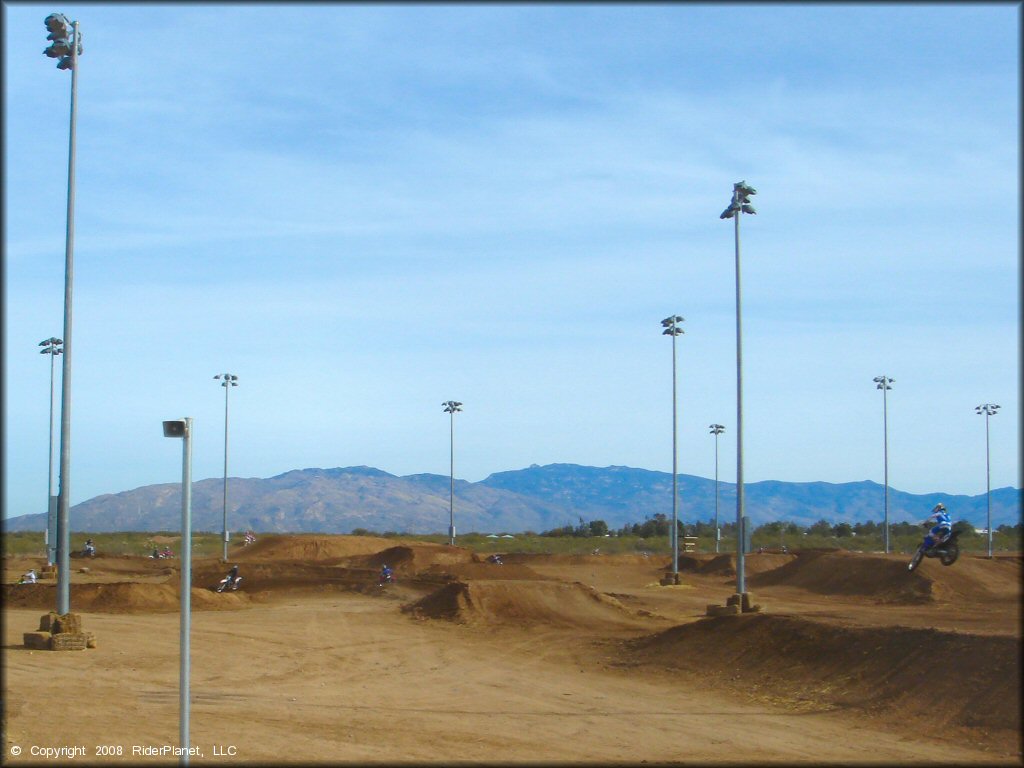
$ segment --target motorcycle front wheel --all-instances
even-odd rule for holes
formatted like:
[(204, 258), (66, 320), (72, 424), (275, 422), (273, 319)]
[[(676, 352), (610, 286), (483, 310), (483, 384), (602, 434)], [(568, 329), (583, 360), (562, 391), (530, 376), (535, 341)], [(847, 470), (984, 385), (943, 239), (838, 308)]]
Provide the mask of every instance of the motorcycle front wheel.
[(945, 550), (940, 556), (941, 565), (947, 566), (951, 565), (958, 559), (959, 553), (959, 546), (955, 543), (953, 543), (944, 548)]
[(917, 568), (921, 561), (923, 557), (924, 552), (923, 548), (919, 548), (915, 553), (912, 559), (908, 565), (908, 571), (912, 572)]

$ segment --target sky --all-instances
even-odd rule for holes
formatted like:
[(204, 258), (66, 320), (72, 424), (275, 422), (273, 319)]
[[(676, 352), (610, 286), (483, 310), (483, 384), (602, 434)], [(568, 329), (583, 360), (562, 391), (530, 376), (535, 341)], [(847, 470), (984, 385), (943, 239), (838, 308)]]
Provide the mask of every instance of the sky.
[[(738, 180), (754, 186), (756, 214), (740, 221), (744, 481), (883, 481), (887, 438), (889, 484), (909, 493), (981, 494), (986, 490), (986, 426), (975, 405), (1002, 405), (990, 422), (991, 487), (1020, 486), (1020, 11), (1017, 4), (659, 4), (365, 5), (4, 3), (3, 517), (46, 511), (50, 367), (38, 341), (63, 334), (70, 75), (45, 56), (45, 16), (55, 9), (80, 22), (84, 47), (78, 70), (69, 492), (72, 505), (102, 494), (182, 480), (182, 442), (162, 437), (162, 420), (194, 418), (193, 479), (223, 476), (226, 398), (215, 373), (240, 377), (229, 397), (229, 476), (267, 477), (296, 468), (368, 465), (396, 474), (448, 473), (453, 426), (455, 477), (476, 482), (495, 472), (553, 463), (672, 470), (672, 340), (660, 333), (662, 317), (685, 317), (676, 345), (679, 473), (714, 477), (716, 422), (720, 480), (735, 482), (737, 465), (737, 293), (734, 225), (719, 219)], [(895, 379), (884, 401), (872, 378)], [(453, 423), (441, 404), (462, 401)]]

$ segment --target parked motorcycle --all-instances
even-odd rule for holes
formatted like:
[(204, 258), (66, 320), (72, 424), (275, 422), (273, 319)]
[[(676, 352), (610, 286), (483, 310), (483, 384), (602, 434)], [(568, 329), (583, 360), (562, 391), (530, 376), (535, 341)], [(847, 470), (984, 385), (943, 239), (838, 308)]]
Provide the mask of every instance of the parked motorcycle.
[(947, 566), (952, 565), (958, 558), (960, 552), (958, 542), (959, 531), (953, 530), (946, 540), (927, 549), (923, 542), (914, 555), (908, 565), (908, 571), (914, 571), (919, 565), (924, 557), (939, 558), (942, 565)]

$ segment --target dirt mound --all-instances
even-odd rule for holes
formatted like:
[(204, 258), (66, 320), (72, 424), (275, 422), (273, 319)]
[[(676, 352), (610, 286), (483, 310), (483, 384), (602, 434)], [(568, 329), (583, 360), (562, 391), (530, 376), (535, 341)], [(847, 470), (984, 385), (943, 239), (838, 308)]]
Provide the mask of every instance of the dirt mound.
[[(764, 573), (785, 566), (794, 560), (795, 554), (767, 553), (748, 553), (744, 559), (744, 569), (745, 575)], [(736, 554), (717, 554), (708, 559), (700, 558), (692, 558), (697, 572), (704, 575), (736, 576)]]
[(434, 564), (419, 573), (426, 576), (443, 576), (463, 580), (516, 580), (550, 580), (550, 578), (542, 575), (525, 565), (505, 563), (501, 565), (484, 562), (466, 562), (451, 564)]
[[(376, 582), (377, 571), (369, 568), (353, 569), (313, 562), (276, 560), (268, 562), (253, 562), (241, 563), (239, 573), (242, 580), (240, 591), (232, 594), (252, 594), (285, 590), (314, 591), (353, 590)], [(215, 561), (198, 563), (193, 569), (192, 578), (194, 587), (211, 589), (228, 573), (224, 565)]]
[(407, 544), (395, 546), (363, 556), (350, 558), (348, 563), (354, 567), (366, 567), (378, 569), (385, 563), (399, 574), (414, 574), (434, 566), (447, 566), (474, 562), (474, 556), (471, 550), (463, 548), (436, 544), (424, 543), (422, 544)]
[(253, 544), (232, 553), (232, 561), (242, 562), (275, 560), (310, 561), (336, 560), (353, 556), (377, 552), (395, 546), (395, 540), (391, 538), (344, 535), (323, 535), (298, 534), (294, 535), (263, 535)]
[[(129, 582), (116, 582), (101, 584), (71, 584), (70, 603), (73, 611), (109, 613), (145, 613), (176, 612), (180, 611), (180, 589), (178, 585), (169, 584), (141, 584)], [(11, 607), (24, 608), (53, 609), (56, 597), (56, 586), (38, 584), (34, 585), (3, 585), (3, 596), (5, 604)], [(191, 610), (227, 610), (241, 608), (248, 604), (250, 598), (242, 593), (216, 594), (204, 589), (193, 587), (191, 594)]]
[(1016, 601), (1020, 599), (1023, 560), (1021, 555), (1007, 555), (995, 557), (991, 560), (982, 555), (962, 555), (951, 567), (942, 566), (937, 559), (926, 559), (915, 571), (933, 582), (933, 592), (937, 600), (947, 601), (951, 600), (984, 602), (1010, 599)]
[[(1018, 731), (1021, 721), (1021, 639), (897, 627), (855, 628), (818, 623), (800, 618), (751, 613), (745, 616), (704, 619), (627, 643), (631, 661), (659, 665), (713, 676), (720, 681), (738, 678), (744, 690), (755, 695), (760, 690), (786, 693), (791, 699), (814, 702), (828, 708), (859, 708), (868, 713), (920, 718), (929, 728), (964, 727)], [(926, 673), (941, 663), (943, 668), (935, 674)]]
[(549, 581), (516, 582), (493, 580), (494, 581), (453, 582), (402, 609), (420, 618), (439, 618), (469, 624), (514, 624), (520, 626), (540, 624), (578, 627), (632, 624), (635, 620), (633, 614), (616, 599), (578, 582), (569, 584)]
[(630, 553), (618, 554), (565, 554), (521, 553), (501, 553), (502, 560), (507, 564), (569, 565), (634, 565), (660, 563), (663, 558)]
[[(753, 575), (748, 584), (754, 588), (776, 585), (797, 587), (821, 594), (868, 596), (884, 603), (917, 604), (955, 599), (966, 600), (994, 600), (1000, 596), (987, 582), (986, 566), (991, 566), (991, 562), (969, 563), (969, 557), (948, 568), (929, 560), (934, 567), (919, 567), (915, 572), (908, 572), (905, 559), (890, 556), (834, 551), (811, 550), (798, 552), (792, 561), (778, 568)], [(997, 582), (1009, 582), (1010, 568)]]

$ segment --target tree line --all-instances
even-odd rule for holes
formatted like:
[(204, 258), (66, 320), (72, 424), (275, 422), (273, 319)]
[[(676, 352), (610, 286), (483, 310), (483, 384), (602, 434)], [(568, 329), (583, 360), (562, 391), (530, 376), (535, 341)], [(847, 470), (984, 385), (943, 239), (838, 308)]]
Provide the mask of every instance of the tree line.
[[(657, 513), (641, 522), (624, 524), (620, 529), (611, 529), (605, 521), (600, 519), (587, 521), (580, 517), (577, 525), (566, 525), (541, 532), (539, 536), (552, 537), (573, 537), (580, 538), (614, 536), (632, 536), (640, 538), (669, 537), (672, 523), (665, 513)], [(809, 526), (801, 526), (795, 522), (774, 521), (756, 527), (753, 531), (753, 536), (801, 536), (805, 534), (815, 536), (841, 538), (862, 537), (881, 537), (884, 523), (873, 521), (852, 523), (844, 522), (834, 523), (821, 519)], [(686, 524), (677, 519), (677, 536), (715, 537), (714, 521), (710, 519)], [(890, 522), (890, 536), (923, 535), (923, 527), (919, 522)], [(1019, 538), (1022, 532), (1021, 524), (1012, 525), (1002, 524), (993, 531)], [(722, 539), (736, 536), (736, 522), (720, 524)], [(970, 525), (958, 522), (957, 526), (963, 536), (978, 535)]]

